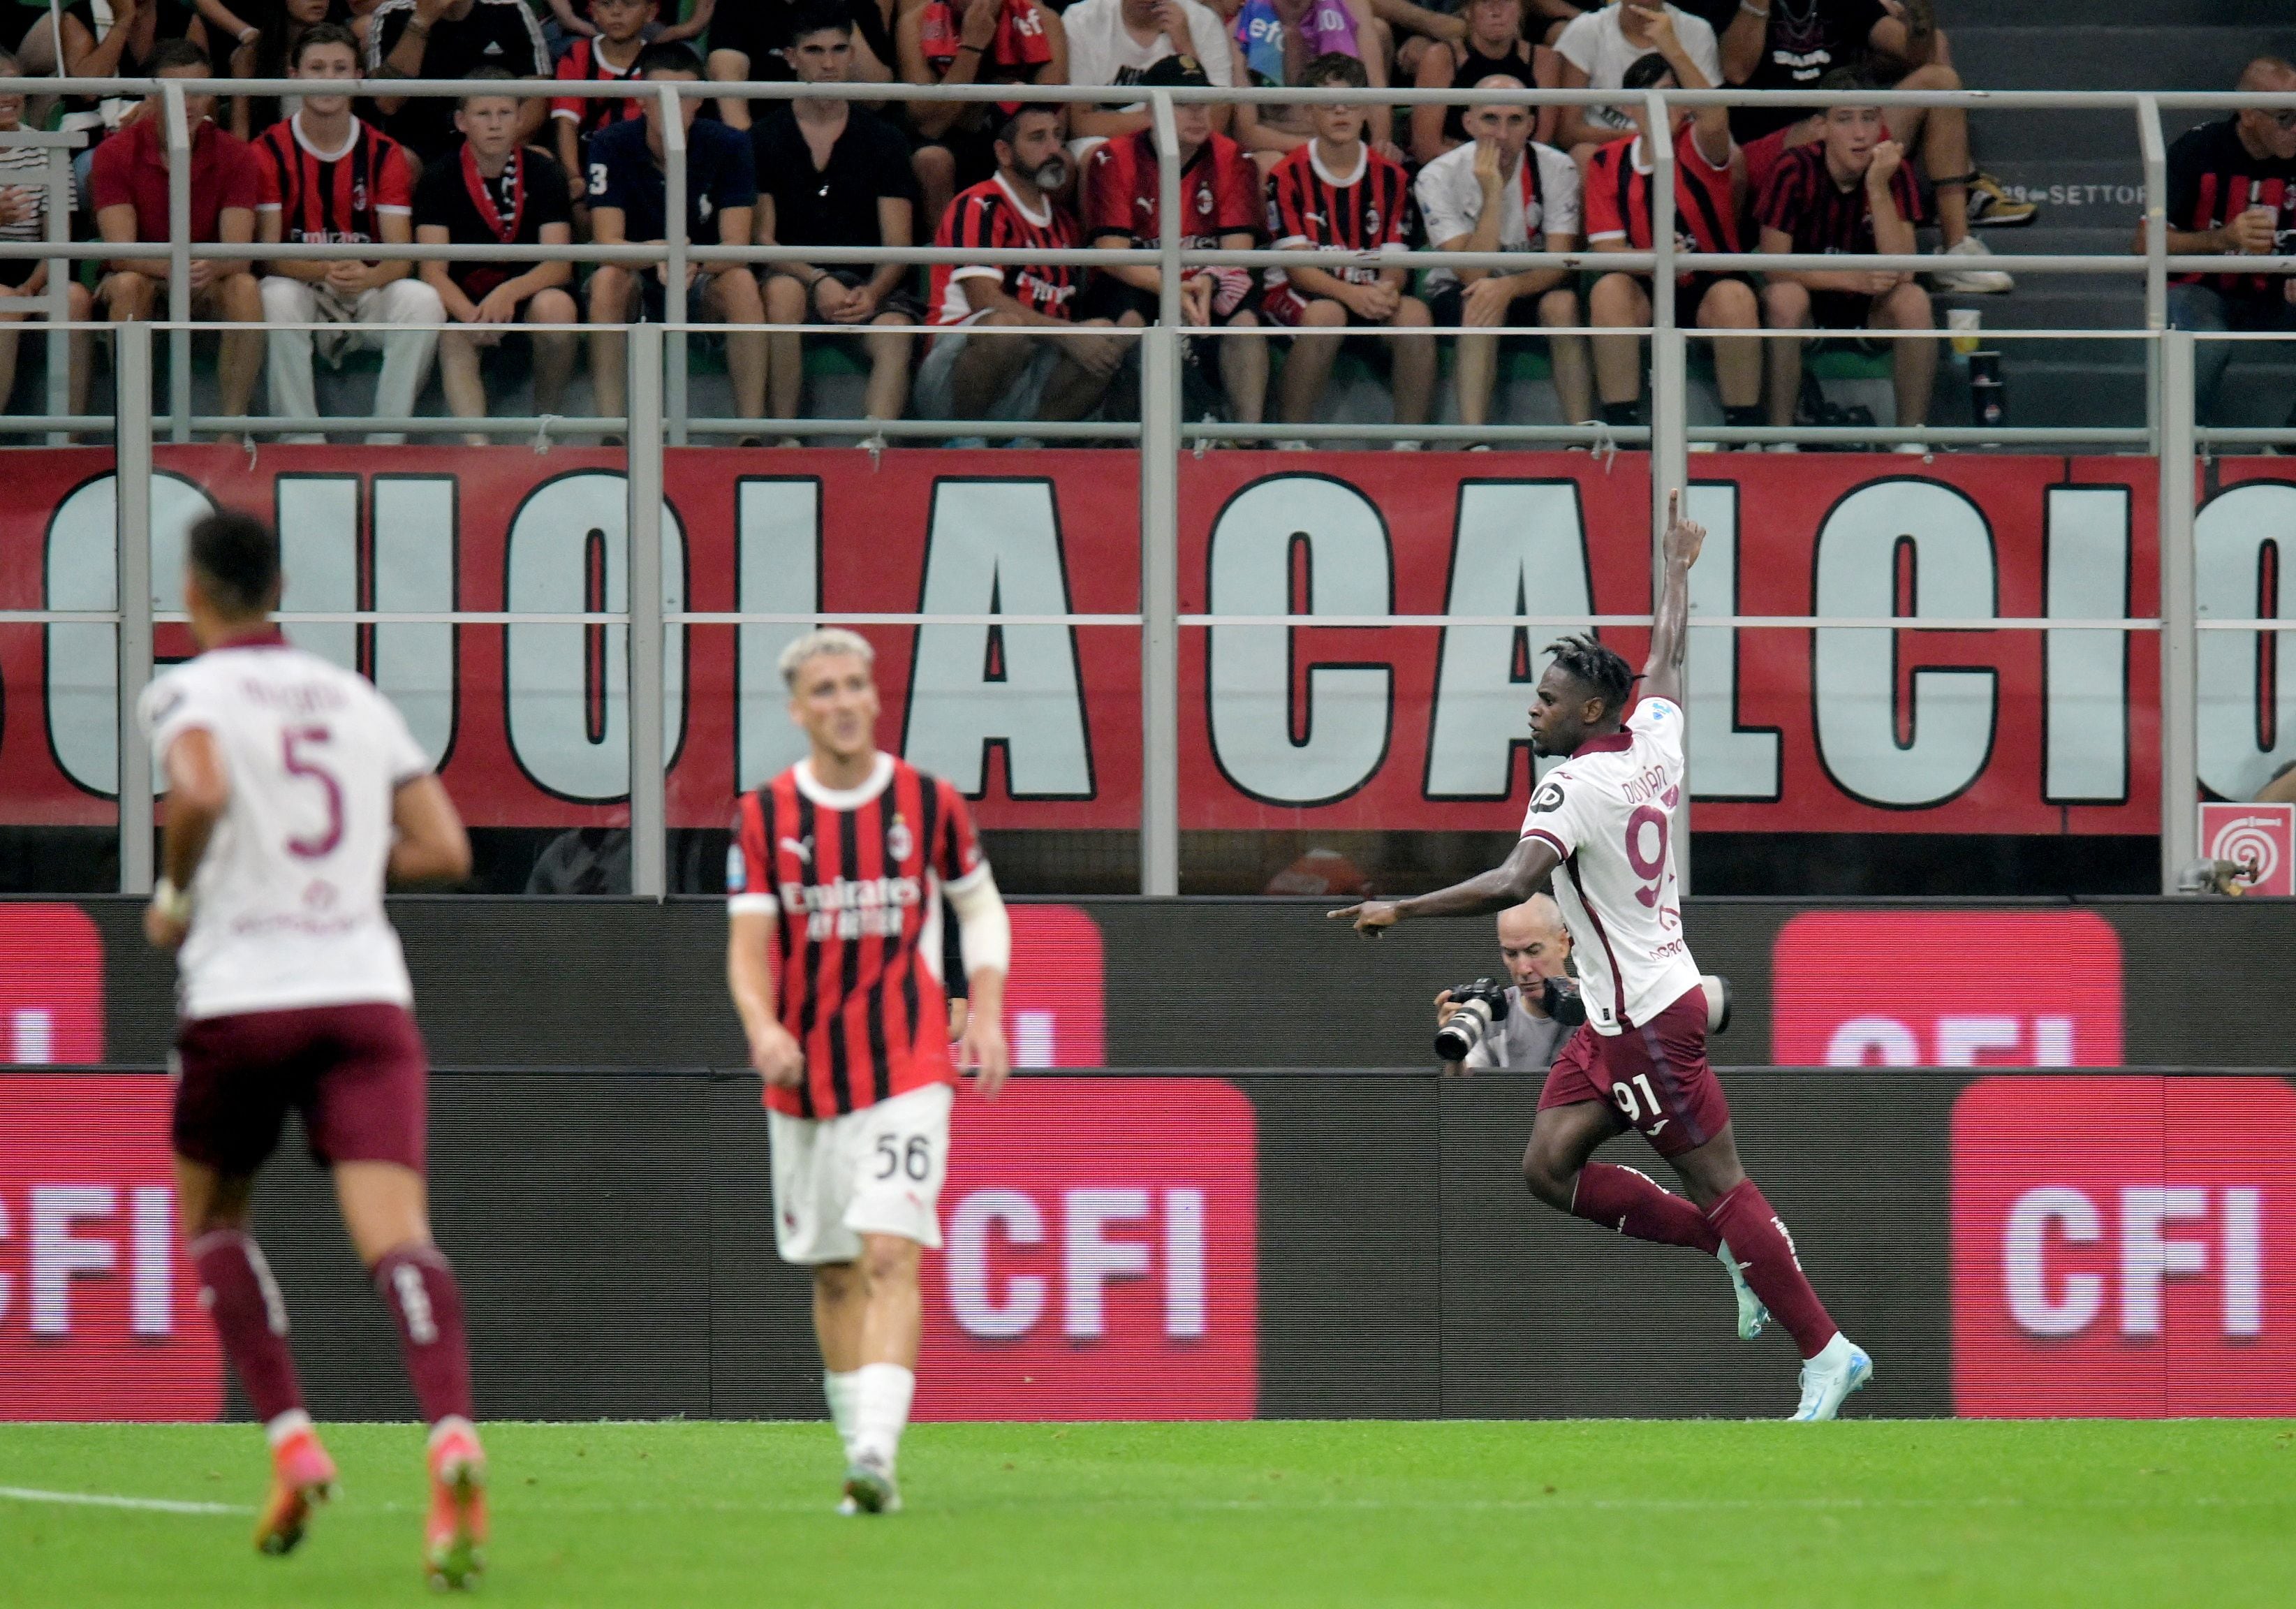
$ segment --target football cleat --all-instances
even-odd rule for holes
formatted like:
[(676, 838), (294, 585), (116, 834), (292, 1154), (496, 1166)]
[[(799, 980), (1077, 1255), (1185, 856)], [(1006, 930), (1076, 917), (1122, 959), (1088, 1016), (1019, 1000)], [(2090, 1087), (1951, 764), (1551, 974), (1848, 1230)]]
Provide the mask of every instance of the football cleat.
[(1729, 1275), (1736, 1302), (1736, 1333), (1741, 1341), (1753, 1341), (1763, 1334), (1769, 1318), (1767, 1309), (1746, 1282), (1742, 1271), (1743, 1265), (1735, 1259), (1726, 1242), (1719, 1247), (1717, 1255)]
[(254, 1539), (258, 1552), (275, 1556), (290, 1553), (303, 1538), (312, 1506), (332, 1497), (338, 1471), (312, 1429), (307, 1425), (290, 1435), (273, 1449), (274, 1471), (272, 1490), (261, 1512)]
[(887, 1515), (900, 1512), (901, 1501), (891, 1468), (882, 1458), (870, 1452), (857, 1456), (848, 1468), (843, 1489), (846, 1500), (853, 1504), (857, 1513)]
[(1870, 1356), (1838, 1332), (1818, 1354), (1804, 1362), (1800, 1374), (1800, 1402), (1792, 1419), (1797, 1423), (1835, 1420), (1846, 1398), (1869, 1383), (1874, 1370)]
[(461, 1420), (447, 1420), (435, 1432), (429, 1457), (432, 1497), (425, 1530), (424, 1563), (426, 1579), (435, 1590), (463, 1589), (474, 1586), (483, 1569), (483, 1549), (488, 1530), (484, 1490), (484, 1457), (474, 1428)]

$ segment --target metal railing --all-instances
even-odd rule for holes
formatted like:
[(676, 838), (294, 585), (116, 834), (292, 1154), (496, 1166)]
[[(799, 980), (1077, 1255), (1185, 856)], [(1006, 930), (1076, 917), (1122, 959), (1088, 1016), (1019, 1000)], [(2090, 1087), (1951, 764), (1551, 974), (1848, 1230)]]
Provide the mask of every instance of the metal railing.
[[(1247, 621), (1179, 612), (1177, 462), (1183, 442), (1273, 437), (1649, 443), (1653, 531), (1670, 494), (1687, 486), (1690, 439), (1754, 444), (1776, 439), (2143, 447), (2168, 465), (2190, 464), (2200, 447), (2296, 439), (2284, 431), (2195, 428), (2193, 334), (2167, 329), (2169, 275), (2225, 271), (2228, 259), (2169, 254), (2163, 111), (2296, 107), (2296, 95), (1943, 91), (1758, 95), (1745, 91), (1183, 89), (1092, 86), (656, 83), (643, 86), (527, 80), (488, 83), (488, 95), (653, 98), (665, 135), (666, 217), (685, 217), (685, 99), (1037, 102), (1147, 105), (1159, 154), (1160, 234), (1155, 249), (1054, 252), (700, 244), (683, 239), (604, 247), (197, 244), (190, 241), (188, 94), (308, 94), (305, 80), (11, 79), (0, 91), (159, 96), (169, 159), (171, 240), (145, 245), (64, 242), (53, 206), (46, 242), (0, 242), (0, 257), (49, 259), (55, 314), (66, 261), (165, 257), (169, 264), (168, 317), (117, 326), (120, 608), (114, 612), (5, 612), (0, 623), (99, 620), (119, 629), (121, 881), (128, 892), (150, 888), (152, 817), (149, 759), (133, 735), (134, 702), (151, 676), (150, 481), (155, 427), (184, 442), (195, 430), (314, 429), (311, 422), (194, 415), (192, 406), (190, 264), (196, 259), (240, 261), (397, 259), (656, 263), (678, 284), (690, 264), (1029, 263), (1159, 267), (1160, 323), (1128, 334), (1141, 349), (1140, 423), (693, 419), (683, 349), (693, 332), (853, 334), (849, 325), (702, 325), (678, 319), (628, 330), (628, 419), (559, 419), (556, 430), (627, 428), (630, 610), (566, 619), (628, 626), (633, 892), (659, 898), (667, 880), (661, 638), (667, 625), (801, 623), (799, 616), (660, 610), (662, 449), (691, 436), (774, 429), (873, 438), (991, 435), (1138, 440), (1143, 604), (1140, 614), (1046, 616), (1047, 623), (1134, 628), (1142, 632), (1142, 891), (1168, 896), (1178, 891), (1179, 631)], [(1687, 425), (1687, 341), (1675, 307), (1678, 273), (1837, 269), (1840, 256), (1681, 251), (1676, 239), (1677, 177), (1671, 140), (1652, 140), (1652, 250), (1347, 253), (1187, 248), (1182, 241), (1177, 104), (1641, 104), (1654, 128), (1670, 127), (1669, 109), (1764, 100), (1814, 109), (1837, 104), (2132, 112), (2145, 176), (2142, 254), (2030, 254), (2000, 259), (2021, 274), (2142, 275), (2146, 315), (2143, 331), (2016, 332), (2012, 339), (2136, 339), (2148, 353), (2144, 427), (1775, 429)], [(1186, 424), (1179, 419), (1181, 346), (1185, 339), (1267, 339), (1287, 332), (1188, 331), (1182, 324), (1179, 283), (1186, 267), (1300, 265), (1521, 269), (1546, 267), (1647, 272), (1652, 315), (1646, 328), (1508, 332), (1649, 335), (1652, 344), (1650, 427), (1628, 431), (1595, 424), (1464, 426)], [(2197, 629), (2280, 629), (2277, 620), (2195, 620), (2190, 476), (2162, 472), (2160, 513), (2161, 615), (2095, 620), (1920, 621), (1920, 629), (2092, 629), (2161, 632), (2163, 891), (2196, 852), (2195, 640)], [(425, 418), (319, 422), (348, 428), (532, 435), (550, 421)], [(383, 80), (327, 86), (353, 95), (463, 96), (462, 82)], [(1903, 626), (1895, 620), (1699, 615), (1700, 626)], [(150, 408), (153, 327), (166, 329), (172, 347), (170, 406), (156, 417)], [(1932, 257), (1874, 255), (1859, 266), (1913, 274), (1955, 267)], [(23, 423), (53, 431), (102, 423), (63, 415), (56, 365), (51, 364), (50, 415)], [(1529, 622), (1389, 615), (1359, 622), (1387, 627)], [(2296, 274), (2296, 257), (2241, 257), (2241, 273)], [(1647, 625), (1647, 615), (1556, 617), (1554, 624)], [(844, 615), (851, 623), (920, 623), (949, 616)], [(497, 617), (459, 612), (406, 618), (467, 623)], [(401, 617), (355, 611), (310, 619), (372, 621)], [(1894, 332), (1896, 339), (1945, 339), (1942, 332)]]

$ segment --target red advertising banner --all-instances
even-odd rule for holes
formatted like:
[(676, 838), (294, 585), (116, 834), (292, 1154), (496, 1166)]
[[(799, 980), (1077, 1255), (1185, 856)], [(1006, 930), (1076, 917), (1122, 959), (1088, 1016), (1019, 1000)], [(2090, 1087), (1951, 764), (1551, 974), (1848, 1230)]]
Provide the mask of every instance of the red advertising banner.
[(0, 1065), (86, 1065), (102, 1062), (104, 1047), (103, 942), (93, 920), (79, 907), (64, 903), (0, 903)]
[(1976, 1081), (1958, 1099), (1952, 1121), (1953, 1357), (1956, 1412), (1966, 1416), (2263, 1416), (2296, 1413), (2296, 1088), (2266, 1078), (2027, 1077)]
[(0, 1075), (0, 1421), (164, 1421), (215, 1419), (224, 1403), (220, 1355), (198, 1300), (199, 1278), (180, 1246), (168, 1137), (171, 1082), (146, 1075), (16, 1074)]
[[(1712, 532), (1693, 587), (1699, 613), (1905, 620), (1904, 628), (1701, 628), (1691, 634), (1692, 767), (1701, 829), (1731, 831), (2143, 833), (2157, 830), (2156, 635), (2145, 631), (1926, 629), (1918, 620), (2114, 620), (2156, 608), (2153, 465), (2143, 458), (1733, 455), (1702, 460), (1689, 508)], [(1529, 792), (1524, 709), (1556, 625), (1372, 628), (1316, 625), (1316, 616), (1547, 617), (1648, 612), (1647, 468), (1636, 455), (1213, 453), (1181, 460), (1180, 580), (1185, 612), (1280, 621), (1183, 629), (1182, 810), (1185, 827), (1513, 829)], [(885, 744), (959, 784), (990, 827), (1136, 828), (1140, 814), (1140, 634), (1134, 626), (1045, 624), (1062, 613), (1133, 615), (1141, 602), (1136, 458), (1121, 452), (767, 452), (672, 448), (666, 466), (665, 603), (675, 611), (819, 616), (877, 612), (1017, 619), (865, 628), (879, 648)], [(258, 510), (281, 525), (292, 611), (615, 612), (627, 605), (626, 491), (620, 454), (592, 449), (165, 447), (155, 487), (154, 589), (172, 604), (185, 527), (216, 503)], [(464, 625), (399, 621), (297, 625), (296, 640), (366, 671), (402, 706), (474, 825), (565, 827), (619, 823), (627, 809), (626, 628), (577, 622)], [(0, 626), (0, 793), (12, 823), (103, 824), (117, 776), (111, 627)], [(773, 661), (800, 624), (692, 622), (670, 627), (665, 668), (672, 824), (707, 827), (728, 819), (733, 795), (799, 752)], [(0, 609), (107, 610), (113, 603), (115, 501), (107, 452), (62, 449), (16, 453), (0, 524)], [(2244, 799), (2296, 748), (2296, 677), (2276, 674), (2276, 635), (2208, 632), (2202, 643), (2202, 775), (2218, 795)], [(2296, 612), (2276, 579), (2296, 530), (2296, 482), (2226, 466), (2202, 497), (2196, 538), (2202, 610), (2226, 619)], [(1604, 637), (1638, 659), (1645, 633), (1606, 628)], [(162, 659), (190, 652), (184, 632), (162, 628)]]
[(945, 1250), (923, 1261), (925, 1322), (914, 1414), (920, 1420), (1176, 1420), (1251, 1418), (1258, 1407), (1257, 1124), (1250, 1099), (1232, 1084), (1212, 1079), (1029, 1079), (1014, 1081), (995, 1104), (959, 1094), (941, 1208)]
[(1772, 1062), (1780, 1066), (2115, 1066), (2122, 1060), (2122, 969), (2119, 936), (2103, 917), (2092, 911), (1811, 912), (1795, 916), (1779, 932), (1772, 957)]

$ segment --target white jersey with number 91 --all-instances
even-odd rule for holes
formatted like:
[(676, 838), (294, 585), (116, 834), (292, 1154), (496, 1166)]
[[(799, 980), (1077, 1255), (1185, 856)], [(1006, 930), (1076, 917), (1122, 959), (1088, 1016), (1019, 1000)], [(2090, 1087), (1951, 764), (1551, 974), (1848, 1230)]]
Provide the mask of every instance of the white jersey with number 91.
[(1652, 1021), (1700, 981), (1684, 934), (1672, 849), (1674, 817), (1680, 800), (1684, 768), (1684, 718), (1678, 705), (1662, 698), (1644, 697), (1620, 732), (1589, 738), (1537, 786), (1521, 833), (1548, 843), (1562, 859), (1552, 882), (1570, 932), (1591, 1027), (1606, 1037)]
[(161, 675), (145, 690), (139, 713), (162, 776), (168, 746), (193, 727), (213, 735), (229, 784), (229, 802), (194, 876), (193, 924), (179, 954), (181, 1014), (189, 1019), (324, 1006), (381, 1002), (412, 1006), (412, 991), (398, 939), (381, 905), (397, 788), (431, 769), (397, 710), (365, 679), (273, 636), (212, 650)]

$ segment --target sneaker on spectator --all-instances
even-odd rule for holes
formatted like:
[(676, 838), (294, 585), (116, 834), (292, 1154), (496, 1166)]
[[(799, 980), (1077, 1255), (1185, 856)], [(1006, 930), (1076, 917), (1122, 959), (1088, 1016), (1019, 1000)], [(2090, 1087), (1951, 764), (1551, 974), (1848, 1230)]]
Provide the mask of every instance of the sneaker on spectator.
[[(2014, 281), (2008, 273), (1995, 268), (1972, 267), (1968, 268), (1948, 268), (1933, 272), (1931, 276), (1939, 291), (1962, 294), (2003, 294), (2013, 290)], [(1983, 242), (1972, 235), (1965, 237), (1950, 247), (1940, 248), (1937, 255), (1966, 259), (1989, 259), (1992, 254)]]
[(1402, 452), (1423, 450), (1423, 442), (1416, 439), (1398, 439), (1390, 444), (1391, 450)]
[(2019, 227), (2031, 224), (2038, 215), (2038, 203), (2014, 198), (1996, 176), (1980, 171), (1972, 176), (1966, 187), (1968, 223), (1972, 228), (1992, 227)]

